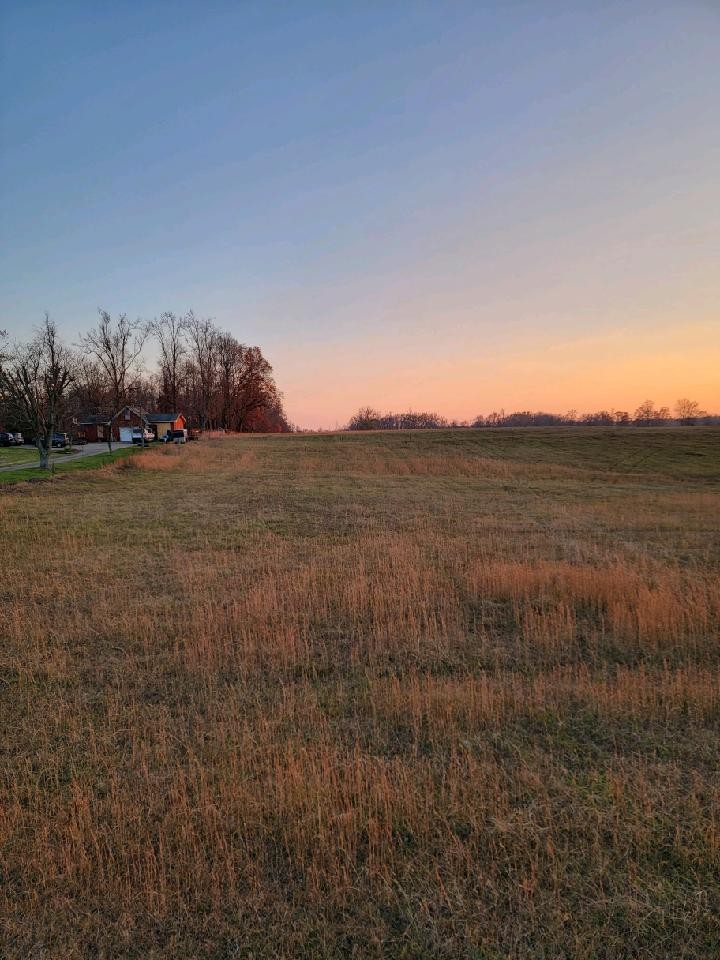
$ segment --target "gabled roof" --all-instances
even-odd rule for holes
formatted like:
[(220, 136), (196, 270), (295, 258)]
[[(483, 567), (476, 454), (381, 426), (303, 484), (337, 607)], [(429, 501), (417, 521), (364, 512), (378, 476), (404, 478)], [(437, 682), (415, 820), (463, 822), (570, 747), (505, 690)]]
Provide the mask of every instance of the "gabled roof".
[(167, 423), (174, 422), (182, 414), (176, 413), (148, 413), (144, 415), (146, 420), (151, 423)]
[(116, 420), (124, 411), (128, 410), (142, 420), (147, 422), (147, 416), (144, 410), (126, 405), (116, 412), (112, 418), (112, 420)]
[(119, 410), (111, 419), (116, 420), (127, 410), (139, 418), (145, 423), (172, 423), (179, 417), (184, 415), (177, 413), (150, 413), (141, 408), (126, 405)]
[(108, 414), (93, 414), (91, 415), (87, 415), (77, 420), (78, 425), (106, 425), (111, 419)]

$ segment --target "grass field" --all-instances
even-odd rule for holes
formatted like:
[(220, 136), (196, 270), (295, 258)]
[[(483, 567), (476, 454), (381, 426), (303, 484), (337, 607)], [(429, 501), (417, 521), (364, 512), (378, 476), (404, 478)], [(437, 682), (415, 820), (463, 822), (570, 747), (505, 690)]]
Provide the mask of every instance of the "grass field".
[(720, 954), (720, 430), (531, 430), (230, 438), (159, 450), (46, 482), (0, 488), (2, 576), (0, 621), (1, 799), (0, 954), (12, 958), (467, 958), (708, 958)]

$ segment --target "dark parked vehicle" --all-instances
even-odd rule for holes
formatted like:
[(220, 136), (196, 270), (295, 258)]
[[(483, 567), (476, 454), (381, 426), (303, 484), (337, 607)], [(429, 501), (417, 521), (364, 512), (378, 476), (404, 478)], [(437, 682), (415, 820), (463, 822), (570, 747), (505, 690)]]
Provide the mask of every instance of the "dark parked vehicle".
[(6, 447), (10, 446), (15, 445), (15, 439), (14, 434), (9, 432), (3, 431), (0, 434), (0, 446)]
[(69, 445), (69, 436), (65, 433), (54, 433), (52, 437), (52, 447), (57, 448), (63, 448)]
[(188, 431), (185, 429), (179, 429), (175, 430), (169, 430), (160, 438), (162, 443), (186, 443), (188, 438)]

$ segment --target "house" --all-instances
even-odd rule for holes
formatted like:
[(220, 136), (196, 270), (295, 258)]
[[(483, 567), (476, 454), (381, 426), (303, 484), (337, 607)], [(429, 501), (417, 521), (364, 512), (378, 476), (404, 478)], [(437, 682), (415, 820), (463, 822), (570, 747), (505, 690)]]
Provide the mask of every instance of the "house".
[(80, 419), (75, 422), (77, 439), (83, 439), (87, 442), (102, 442), (107, 440), (110, 421), (110, 416), (106, 414), (100, 414), (96, 415), (88, 415)]
[(144, 428), (151, 430), (155, 435), (157, 439), (161, 439), (169, 430), (182, 429), (186, 428), (186, 419), (184, 415), (179, 413), (150, 413), (139, 408), (125, 406), (111, 419), (110, 424), (113, 440), (120, 442), (132, 442), (132, 430)]

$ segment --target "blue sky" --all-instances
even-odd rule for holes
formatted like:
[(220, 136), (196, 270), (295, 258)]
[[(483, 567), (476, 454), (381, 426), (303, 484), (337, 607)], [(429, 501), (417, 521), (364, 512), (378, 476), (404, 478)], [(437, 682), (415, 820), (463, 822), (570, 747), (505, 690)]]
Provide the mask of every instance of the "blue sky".
[(713, 2), (380, 3), (0, 3), (0, 192), (0, 325), (21, 336), (49, 310), (70, 340), (95, 321), (97, 307), (149, 318), (167, 309), (210, 315), (242, 340), (260, 344), (273, 364), (292, 419), (308, 426), (344, 422), (361, 402), (390, 408), (431, 407), (460, 418), (501, 406), (631, 406), (650, 396), (666, 404), (689, 392), (705, 405), (720, 407), (718, 295), (720, 291), (720, 4)]

